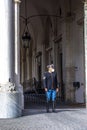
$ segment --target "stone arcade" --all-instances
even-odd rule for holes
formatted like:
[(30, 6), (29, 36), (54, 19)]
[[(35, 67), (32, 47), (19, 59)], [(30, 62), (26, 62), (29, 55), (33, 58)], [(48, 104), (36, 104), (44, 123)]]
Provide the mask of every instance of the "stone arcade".
[[(23, 90), (26, 90), (26, 87), (28, 87), (28, 81), (34, 77), (40, 82), (42, 81), (43, 74), (46, 69), (47, 64), (53, 63), (57, 71), (58, 76), (58, 80), (60, 84), (60, 88), (59, 95), (63, 101), (68, 102), (81, 103), (85, 103), (87, 107), (87, 1), (79, 0), (47, 0), (49, 1), (43, 0), (37, 0), (39, 1), (31, 0), (0, 0), (0, 18), (1, 16), (0, 23), (0, 118), (9, 118), (21, 116), (22, 112), (24, 108), (24, 103)], [(22, 35), (24, 30), (26, 16), (25, 11), (27, 11), (28, 25), (29, 31), (31, 38), (29, 47), (23, 47)], [(27, 3), (26, 7), (25, 5), (26, 1)]]

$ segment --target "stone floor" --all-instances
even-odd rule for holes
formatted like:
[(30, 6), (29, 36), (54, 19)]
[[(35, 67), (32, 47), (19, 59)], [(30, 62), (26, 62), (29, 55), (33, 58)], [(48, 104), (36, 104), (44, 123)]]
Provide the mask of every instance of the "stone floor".
[(44, 107), (34, 108), (25, 109), (23, 113), (23, 116), (18, 118), (12, 119), (0, 119), (0, 130), (87, 130), (87, 110), (84, 108), (80, 108), (72, 107), (74, 108), (68, 107), (62, 107), (64, 106), (60, 107), (56, 109), (56, 113), (52, 113), (50, 108), (50, 113), (46, 113), (46, 111)]

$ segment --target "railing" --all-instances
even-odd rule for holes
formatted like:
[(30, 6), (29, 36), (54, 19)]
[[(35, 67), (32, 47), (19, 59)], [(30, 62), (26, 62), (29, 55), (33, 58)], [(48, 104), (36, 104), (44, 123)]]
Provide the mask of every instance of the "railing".
[(42, 104), (46, 103), (46, 99), (45, 94), (39, 94), (31, 93), (29, 94), (24, 94), (24, 98), (25, 102), (31, 102), (35, 104)]
[[(25, 85), (24, 83), (26, 90), (25, 88), (24, 95), (24, 99), (25, 103), (28, 102), (26, 103), (31, 103), (29, 102), (36, 104), (45, 104), (46, 102), (46, 97), (44, 89), (39, 86), (41, 85), (42, 87), (42, 82), (38, 83), (40, 82), (35, 82), (34, 84), (34, 80), (30, 79), (32, 80), (30, 80), (26, 82), (25, 81)], [(60, 96), (58, 93), (56, 100), (56, 101), (60, 100)]]

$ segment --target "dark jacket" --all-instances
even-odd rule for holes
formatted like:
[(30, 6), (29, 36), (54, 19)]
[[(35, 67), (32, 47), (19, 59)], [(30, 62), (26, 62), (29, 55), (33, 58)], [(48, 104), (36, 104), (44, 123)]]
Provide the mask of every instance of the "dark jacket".
[(57, 79), (57, 73), (56, 72), (48, 73), (50, 72), (45, 72), (44, 74), (43, 81), (43, 85), (45, 89), (46, 87), (49, 91), (49, 89), (54, 89), (54, 90), (58, 87), (57, 84), (58, 86)]

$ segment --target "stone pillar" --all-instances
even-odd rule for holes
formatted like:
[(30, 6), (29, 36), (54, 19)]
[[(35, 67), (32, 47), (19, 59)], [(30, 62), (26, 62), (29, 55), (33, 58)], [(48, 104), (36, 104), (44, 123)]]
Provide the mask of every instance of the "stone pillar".
[(23, 88), (21, 84), (20, 83), (20, 50), (21, 52), (20, 47), (20, 27), (19, 29), (20, 25), (19, 21), (20, 17), (19, 14), (20, 16), (19, 10), (19, 6), (21, 1), (19, 0), (14, 0), (15, 6), (15, 82), (16, 88), (19, 92), (20, 94), (21, 92), (21, 96), (20, 101), (22, 109), (24, 109), (24, 101), (23, 92)]
[(33, 72), (32, 67), (32, 54), (30, 54), (29, 57), (29, 77), (31, 80), (32, 76), (32, 70)]
[(26, 48), (23, 48), (24, 52), (23, 50), (23, 79), (25, 83), (26, 77)]
[(43, 43), (42, 46), (42, 73), (43, 75), (46, 70), (45, 59), (45, 43)]
[(19, 24), (19, 8), (20, 0), (14, 0), (15, 4), (15, 83), (17, 87), (20, 83), (20, 42), (19, 38), (20, 34), (19, 29), (20, 25)]
[(72, 35), (72, 27), (71, 29), (72, 25), (72, 19), (71, 17), (67, 19), (64, 21), (64, 23), (63, 30), (64, 28), (63, 33), (63, 43), (65, 44), (63, 53), (64, 53), (63, 56), (64, 54), (64, 59), (66, 59), (62, 62), (64, 62), (64, 66), (65, 70), (64, 69), (65, 73), (64, 77), (65, 85), (65, 100), (68, 102), (74, 102), (75, 100), (75, 90), (73, 86), (73, 82), (75, 81), (75, 71), (73, 57), (73, 50)]
[(22, 112), (22, 110), (20, 104), (20, 97), (21, 97), (20, 93), (16, 90), (15, 85), (15, 70), (14, 66), (15, 62), (15, 58), (14, 51), (15, 53), (14, 46), (14, 5), (13, 0), (1, 0), (0, 3), (0, 18), (1, 16), (0, 25), (1, 25), (0, 28), (0, 118), (12, 118), (16, 117), (21, 116)]
[(26, 48), (26, 75), (27, 73), (26, 78), (28, 81), (29, 79), (29, 48)]
[(85, 89), (86, 87), (85, 95), (86, 107), (87, 109), (87, 2), (85, 2), (84, 5), (84, 40), (85, 54)]
[(0, 3), (0, 18), (1, 16), (0, 25), (0, 83), (3, 84), (1, 83), (6, 83), (10, 81), (13, 82), (14, 82), (14, 14), (13, 16), (14, 12), (14, 8), (12, 0), (8, 1), (10, 0), (4, 1), (6, 0), (1, 0)]
[(32, 73), (32, 77), (35, 77), (35, 49), (33, 49), (32, 54), (32, 69), (33, 67)]
[(23, 61), (24, 57), (23, 56), (23, 52), (24, 48), (22, 46), (21, 49), (21, 60), (20, 65), (21, 63), (21, 70), (20, 68), (21, 72), (21, 83), (23, 84), (24, 79), (23, 68)]

